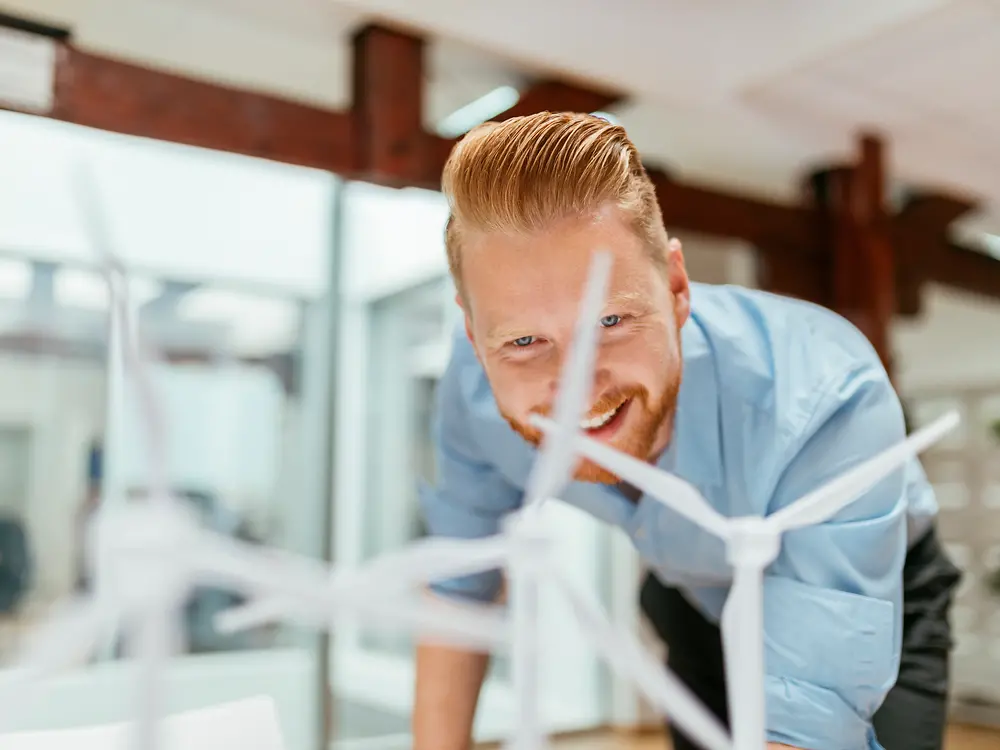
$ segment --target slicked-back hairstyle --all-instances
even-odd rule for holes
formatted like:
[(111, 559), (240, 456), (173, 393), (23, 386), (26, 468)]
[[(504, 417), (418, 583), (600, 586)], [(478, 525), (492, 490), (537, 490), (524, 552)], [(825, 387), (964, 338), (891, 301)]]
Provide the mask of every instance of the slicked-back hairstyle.
[(450, 214), (445, 237), (449, 267), (458, 291), (462, 294), (462, 261), (463, 239), (472, 235), (494, 233), (521, 234), (539, 231), (560, 220), (588, 216), (609, 203), (622, 210), (656, 262), (665, 263), (667, 237), (653, 186), (625, 129), (595, 115), (544, 112), (496, 123), (488, 122), (470, 131), (454, 148), (443, 170), (442, 189), (449, 202)]

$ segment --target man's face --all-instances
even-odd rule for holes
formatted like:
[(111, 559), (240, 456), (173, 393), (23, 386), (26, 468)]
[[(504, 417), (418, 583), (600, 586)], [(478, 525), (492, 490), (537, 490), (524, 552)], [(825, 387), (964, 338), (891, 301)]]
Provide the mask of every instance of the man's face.
[[(571, 345), (576, 317), (594, 251), (609, 251), (614, 259), (606, 303), (595, 325), (601, 328), (590, 407), (581, 427), (591, 436), (643, 460), (652, 459), (669, 444), (681, 374), (680, 330), (689, 312), (689, 288), (679, 243), (671, 243), (666, 268), (654, 263), (640, 241), (616, 210), (608, 209), (586, 220), (567, 220), (528, 237), (492, 234), (470, 238), (463, 250), (463, 275), (467, 332), (488, 377), (500, 411), (514, 429), (536, 446), (542, 437), (528, 422), (532, 412), (551, 413), (563, 361)], [(618, 478), (588, 461), (582, 461), (574, 477), (581, 481), (612, 483)]]

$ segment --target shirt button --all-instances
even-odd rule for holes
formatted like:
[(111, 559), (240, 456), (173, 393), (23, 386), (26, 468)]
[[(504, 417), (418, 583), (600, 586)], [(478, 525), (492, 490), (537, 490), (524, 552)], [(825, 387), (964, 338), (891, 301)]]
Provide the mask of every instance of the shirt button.
[(644, 539), (646, 535), (645, 529), (641, 528), (637, 530), (636, 534), (636, 538), (639, 539)]

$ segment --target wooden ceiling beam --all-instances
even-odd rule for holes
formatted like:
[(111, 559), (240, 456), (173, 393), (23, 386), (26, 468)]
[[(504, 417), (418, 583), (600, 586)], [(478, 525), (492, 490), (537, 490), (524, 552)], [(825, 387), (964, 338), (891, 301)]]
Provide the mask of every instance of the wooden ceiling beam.
[(759, 247), (795, 248), (806, 255), (819, 253), (816, 241), (817, 224), (815, 214), (806, 208), (785, 206), (777, 203), (672, 180), (664, 171), (655, 168), (647, 168), (648, 173), (655, 187), (665, 223), (669, 229), (682, 230), (740, 239)]
[[(892, 321), (896, 311), (896, 271), (897, 263), (886, 205), (886, 159), (881, 138), (864, 133), (859, 140), (857, 162), (854, 172), (853, 200), (850, 208), (856, 235), (849, 251), (853, 258), (842, 252), (834, 256), (834, 309), (842, 311), (848, 319), (854, 319), (871, 342), (887, 371), (893, 374), (893, 357), (890, 337)], [(839, 273), (842, 268), (848, 272)]]
[(938, 243), (935, 250), (928, 254), (924, 262), (925, 276), (927, 280), (965, 292), (993, 299), (1000, 299), (1000, 259), (968, 247), (944, 239)]
[(424, 41), (418, 37), (379, 26), (366, 26), (356, 33), (353, 40), (353, 114), (357, 154), (356, 173), (366, 181), (395, 186), (406, 186), (421, 182), (426, 178), (428, 152), (423, 124), (424, 80)]
[(352, 173), (357, 149), (353, 119), (345, 113), (317, 108), (258, 93), (226, 87), (95, 55), (65, 44), (59, 49), (55, 85), (55, 106), (50, 116), (70, 123), (114, 132), (230, 152), (342, 173)]
[(976, 203), (958, 197), (922, 192), (915, 192), (909, 196), (899, 212), (893, 217), (890, 231), (898, 256), (896, 271), (897, 301), (897, 312), (904, 316), (915, 316), (922, 312), (923, 288), (932, 270), (940, 270), (931, 268), (932, 259), (941, 255), (940, 248), (948, 245), (949, 228), (952, 223), (976, 208)]
[(975, 210), (979, 206), (976, 202), (955, 196), (924, 192), (913, 192), (906, 199), (901, 209), (893, 218), (894, 230), (914, 234), (925, 231), (942, 232), (953, 222)]

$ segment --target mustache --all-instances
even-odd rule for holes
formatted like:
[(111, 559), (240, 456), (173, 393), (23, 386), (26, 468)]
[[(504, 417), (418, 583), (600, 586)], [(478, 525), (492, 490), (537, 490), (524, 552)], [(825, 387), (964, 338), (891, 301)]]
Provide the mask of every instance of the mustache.
[[(615, 409), (628, 400), (635, 399), (646, 402), (648, 398), (648, 390), (641, 386), (617, 386), (605, 391), (591, 406), (583, 418), (588, 419), (596, 417)], [(530, 410), (544, 417), (551, 417), (554, 410), (554, 404), (550, 403)]]

